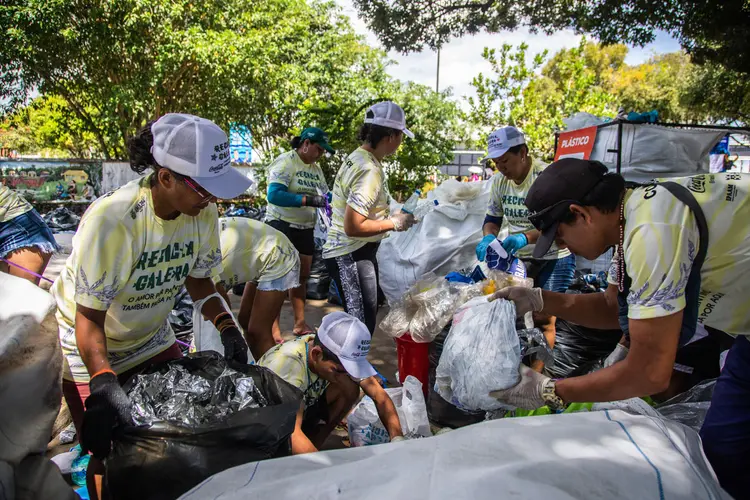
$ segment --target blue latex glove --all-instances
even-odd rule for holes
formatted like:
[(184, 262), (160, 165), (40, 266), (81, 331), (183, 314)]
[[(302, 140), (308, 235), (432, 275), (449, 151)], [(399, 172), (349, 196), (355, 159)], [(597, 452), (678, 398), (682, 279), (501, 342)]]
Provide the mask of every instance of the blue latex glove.
[(476, 248), (476, 255), (478, 260), (482, 262), (486, 259), (486, 252), (488, 247), (490, 243), (496, 239), (496, 235), (488, 234), (480, 241)]
[(517, 251), (528, 245), (528, 240), (525, 234), (521, 233), (509, 235), (506, 239), (501, 242), (502, 246), (510, 255), (514, 255)]

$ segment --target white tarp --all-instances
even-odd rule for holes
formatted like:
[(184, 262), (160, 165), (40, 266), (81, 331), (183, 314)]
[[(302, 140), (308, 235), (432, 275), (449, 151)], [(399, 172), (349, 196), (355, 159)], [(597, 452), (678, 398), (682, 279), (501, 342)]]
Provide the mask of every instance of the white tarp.
[[(638, 182), (646, 182), (652, 179), (662, 177), (678, 177), (709, 173), (709, 152), (726, 133), (726, 131), (706, 129), (687, 129), (646, 124), (623, 123), (622, 128), (622, 141), (621, 174), (628, 180)], [(590, 158), (605, 163), (613, 172), (617, 169), (618, 125), (598, 128), (595, 144)]]
[(385, 499), (434, 500), (520, 498), (638, 500), (645, 499), (731, 499), (720, 488), (703, 455), (698, 434), (683, 425), (647, 416), (633, 415), (620, 410), (496, 420), (473, 425), (430, 438), (373, 446), (331, 451), (252, 463), (230, 469), (208, 479), (180, 498), (184, 500), (216, 499), (229, 500), (269, 499)]
[[(393, 232), (382, 241), (377, 255), (380, 285), (389, 303), (394, 304), (424, 273), (431, 272), (441, 276), (477, 263), (475, 249), (482, 237), (482, 227), (489, 200), (491, 181), (463, 183), (450, 178), (428, 194), (427, 199), (421, 201), (416, 213), (423, 204), (432, 205), (435, 199), (439, 204), (416, 225), (404, 232)], [(501, 239), (506, 235), (500, 232)]]

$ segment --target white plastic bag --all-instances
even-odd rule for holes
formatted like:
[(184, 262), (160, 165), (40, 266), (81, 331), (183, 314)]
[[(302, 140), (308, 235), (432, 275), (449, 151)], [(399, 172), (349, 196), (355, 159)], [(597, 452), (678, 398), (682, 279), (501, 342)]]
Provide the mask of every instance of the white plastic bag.
[[(201, 313), (203, 305), (210, 299), (216, 297), (223, 303), (226, 310), (230, 312), (236, 324), (240, 325), (232, 313), (230, 307), (219, 293), (215, 293), (205, 298), (194, 303), (193, 316), (193, 341), (190, 348), (190, 352), (211, 351), (215, 351), (224, 356), (224, 348), (218, 331), (212, 322), (205, 319)], [(249, 349), (248, 350), (248, 364), (254, 363), (255, 361)]]
[(521, 360), (520, 345), (515, 326), (515, 307), (512, 302), (501, 299), (489, 302), (486, 297), (479, 297), (469, 301), (455, 313), (450, 331), (446, 339), (436, 372), (435, 390), (446, 400), (458, 408), (471, 411), (480, 410), (490, 411), (508, 407), (489, 395), (492, 390), (510, 388), (519, 381), (518, 369)]
[[(387, 393), (396, 407), (404, 436), (408, 439), (432, 436), (431, 432), (421, 382), (411, 375), (406, 377), (402, 387), (386, 389)], [(349, 439), (352, 447), (387, 443), (390, 441), (390, 437), (380, 420), (374, 402), (367, 396), (360, 401), (347, 418)]]

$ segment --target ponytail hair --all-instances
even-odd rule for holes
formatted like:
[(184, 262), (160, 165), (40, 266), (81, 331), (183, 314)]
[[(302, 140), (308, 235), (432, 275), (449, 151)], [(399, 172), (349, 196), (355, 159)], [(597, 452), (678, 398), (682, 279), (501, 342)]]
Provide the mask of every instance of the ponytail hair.
[(142, 174), (149, 169), (157, 171), (161, 168), (156, 162), (151, 152), (154, 142), (151, 127), (154, 121), (150, 121), (143, 127), (132, 137), (128, 140), (127, 147), (131, 169), (138, 174)]
[(296, 150), (297, 149), (301, 146), (303, 141), (302, 141), (300, 136), (296, 136), (291, 139), (290, 143), (292, 148)]

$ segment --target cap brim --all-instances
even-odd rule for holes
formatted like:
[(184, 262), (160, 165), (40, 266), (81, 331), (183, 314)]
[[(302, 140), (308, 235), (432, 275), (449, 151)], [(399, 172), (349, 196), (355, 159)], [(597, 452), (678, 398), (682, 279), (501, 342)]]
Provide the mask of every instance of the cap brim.
[(402, 131), (405, 135), (411, 139), (415, 139), (415, 135), (409, 129), (405, 128), (403, 128)]
[(356, 361), (344, 359), (339, 356), (339, 360), (344, 368), (350, 376), (356, 379), (364, 379), (376, 375), (377, 373), (373, 366), (364, 357)]
[(232, 167), (229, 167), (225, 173), (219, 176), (207, 177), (193, 177), (192, 179), (212, 195), (220, 199), (232, 199), (242, 194), (251, 187), (253, 181)]
[(559, 225), (559, 221), (553, 223), (547, 228), (541, 232), (539, 237), (535, 244), (533, 252), (533, 257), (538, 259), (543, 257), (549, 250), (556, 238), (557, 230)]
[(328, 143), (322, 142), (317, 144), (322, 147), (324, 149), (329, 153), (331, 154), (335, 154), (336, 152)]
[(489, 151), (485, 157), (478, 161), (483, 162), (489, 159), (493, 159), (493, 160), (502, 156), (510, 150), (510, 147), (499, 151), (490, 152)]

